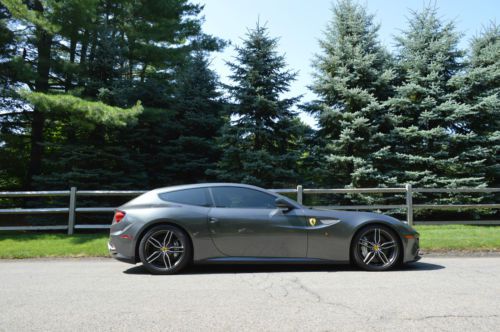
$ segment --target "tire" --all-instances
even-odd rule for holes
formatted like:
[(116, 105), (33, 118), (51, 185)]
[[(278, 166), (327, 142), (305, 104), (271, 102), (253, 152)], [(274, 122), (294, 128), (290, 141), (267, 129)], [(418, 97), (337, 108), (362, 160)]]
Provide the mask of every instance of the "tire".
[(355, 264), (360, 268), (369, 271), (385, 271), (395, 267), (399, 264), (402, 253), (402, 246), (396, 233), (388, 227), (380, 225), (369, 225), (358, 232), (354, 238), (351, 247), (351, 256)]
[(192, 255), (192, 246), (187, 234), (178, 227), (171, 225), (159, 225), (149, 230), (142, 238), (139, 245), (139, 253), (140, 259), (144, 267), (152, 274), (163, 274), (165, 275), (177, 273), (187, 266), (191, 261)]

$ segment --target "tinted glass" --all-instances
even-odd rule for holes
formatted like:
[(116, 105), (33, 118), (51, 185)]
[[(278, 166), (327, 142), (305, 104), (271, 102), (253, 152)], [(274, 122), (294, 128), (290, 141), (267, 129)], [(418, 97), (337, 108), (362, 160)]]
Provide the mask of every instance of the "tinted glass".
[(276, 197), (259, 191), (245, 188), (235, 187), (213, 187), (212, 190), (215, 199), (216, 207), (235, 208), (275, 208), (275, 201)]
[(209, 201), (207, 196), (207, 192), (205, 188), (197, 188), (193, 189), (189, 189), (169, 192), (159, 194), (159, 197), (163, 200), (176, 203), (192, 205), (201, 206), (210, 206)]

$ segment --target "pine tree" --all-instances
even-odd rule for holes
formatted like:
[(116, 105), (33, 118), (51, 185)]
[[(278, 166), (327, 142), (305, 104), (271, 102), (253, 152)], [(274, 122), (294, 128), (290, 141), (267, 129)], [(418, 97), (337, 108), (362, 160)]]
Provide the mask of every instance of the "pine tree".
[(456, 137), (454, 144), (460, 158), (458, 169), (465, 178), (471, 175), (484, 177), (484, 186), (496, 187), (500, 186), (500, 164), (499, 160), (500, 138), (500, 27), (492, 23), (481, 34), (472, 40), (470, 57), (466, 73), (454, 77), (452, 84), (457, 90), (456, 95), (455, 112), (453, 116), (453, 131)]
[(33, 183), (38, 187), (48, 189), (59, 189), (74, 186), (83, 189), (106, 188), (114, 188), (129, 189), (133, 183), (140, 183), (144, 181), (139, 165), (131, 161), (129, 149), (121, 144), (120, 137), (127, 127), (136, 122), (139, 114), (144, 110), (140, 103), (129, 109), (110, 106), (101, 102), (89, 101), (66, 94), (26, 93), (25, 98), (47, 116), (45, 124), (46, 132), (55, 134), (46, 136), (44, 142), (45, 152), (44, 173), (33, 177)]
[(427, 7), (419, 12), (413, 12), (409, 20), (409, 27), (398, 39), (398, 68), (401, 75), (402, 84), (397, 87), (395, 95), (387, 103), (394, 118), (395, 126), (391, 134), (392, 142), (390, 153), (386, 155), (386, 164), (392, 168), (386, 171), (395, 179), (395, 183), (410, 183), (418, 187), (446, 187), (477, 186), (483, 184), (483, 177), (461, 172), (460, 153), (456, 148), (455, 141), (463, 139), (457, 128), (456, 118), (458, 110), (454, 102), (456, 90), (451, 83), (452, 78), (463, 71), (463, 60), (464, 52), (457, 47), (460, 36), (456, 31), (453, 22), (442, 22), (438, 17), (436, 9), (432, 7)]
[[(174, 106), (177, 101), (173, 98), (178, 70), (187, 62), (193, 49), (208, 51), (220, 49), (223, 45), (220, 40), (202, 32), (199, 14), (203, 7), (184, 0), (134, 1), (128, 0), (106, 1), (90, 0), (44, 1), (2, 0), (1, 15), (8, 14), (8, 24), (0, 24), (0, 42), (11, 28), (24, 27), (16, 33), (13, 49), (19, 54), (9, 56), (0, 66), (9, 65), (8, 78), (11, 82), (29, 88), (34, 94), (24, 94), (26, 98), (22, 103), (30, 102), (33, 108), (23, 113), (22, 127), (12, 132), (19, 137), (8, 137), (13, 144), (0, 146), (4, 152), (13, 147), (28, 163), (19, 167), (25, 188), (77, 185), (84, 186), (95, 184), (121, 186), (118, 179), (135, 179), (135, 186), (144, 186), (144, 160), (153, 160), (157, 156), (141, 154), (145, 149), (140, 139), (135, 141), (132, 150), (125, 144), (126, 138), (121, 132), (135, 128), (147, 135), (151, 124), (128, 123), (126, 129), (121, 127), (131, 114), (137, 115), (136, 101), (142, 101), (148, 113), (138, 119), (154, 118), (156, 124), (169, 121), (168, 130), (177, 128), (175, 120), (170, 122)], [(19, 141), (26, 141), (25, 134), (30, 138), (29, 156), (17, 146)], [(168, 140), (155, 138), (154, 144), (164, 146), (177, 137), (163, 134)], [(95, 158), (88, 158), (92, 150)]]
[(8, 59), (13, 59), (15, 55), (15, 42), (16, 40), (14, 32), (9, 29), (8, 22), (10, 15), (6, 8), (0, 3), (0, 112), (0, 188), (6, 190), (19, 188), (21, 180), (24, 176), (26, 154), (28, 150), (25, 143), (25, 139), (18, 134), (22, 130), (25, 116), (22, 105), (16, 98), (18, 97), (15, 91), (16, 86), (11, 74), (17, 61), (5, 61)]
[[(9, 18), (9, 14), (6, 8), (0, 3), (0, 58), (2, 59), (11, 58), (14, 54), (14, 47), (15, 39), (14, 32), (9, 29), (7, 25), (7, 19)], [(8, 64), (3, 60), (0, 64), (0, 92), (2, 92), (1, 96), (3, 97), (3, 93), (8, 85), (9, 77), (9, 71)]]
[(318, 115), (320, 129), (319, 138), (327, 144), (321, 152), (326, 157), (324, 174), (327, 176), (322, 180), (324, 186), (343, 186), (368, 187), (382, 185), (387, 181), (382, 173), (378, 171), (378, 154), (385, 153), (386, 146), (385, 137), (390, 127), (390, 121), (381, 103), (391, 95), (390, 84), (394, 77), (391, 67), (391, 59), (386, 51), (377, 40), (378, 25), (373, 22), (373, 15), (367, 13), (365, 8), (349, 0), (338, 1), (332, 9), (332, 19), (327, 27), (324, 38), (320, 43), (322, 54), (317, 55), (313, 66), (316, 70), (315, 79), (311, 89), (319, 96), (319, 100), (308, 106), (308, 110)]
[(170, 141), (159, 148), (154, 162), (162, 165), (159, 176), (163, 185), (168, 185), (208, 181), (211, 177), (206, 174), (207, 169), (213, 169), (219, 157), (219, 151), (215, 140), (218, 135), (223, 124), (222, 113), (223, 105), (220, 92), (218, 90), (219, 83), (216, 74), (210, 70), (206, 52), (199, 51), (194, 53), (183, 67), (176, 74), (176, 85), (173, 94), (171, 126), (176, 125), (169, 132), (174, 135)]
[(286, 69), (285, 57), (277, 53), (278, 39), (270, 37), (266, 27), (257, 23), (256, 29), (249, 30), (242, 47), (237, 47), (236, 61), (228, 64), (232, 71), (231, 78), (234, 84), (227, 87), (233, 102), (228, 119), (219, 142), (223, 153), (215, 173), (220, 180), (248, 183), (268, 187), (292, 186), (296, 184), (297, 174), (296, 166), (301, 154), (302, 125), (296, 118), (292, 107), (299, 98), (284, 98), (283, 94), (288, 93), (290, 84), (296, 78), (296, 73)]

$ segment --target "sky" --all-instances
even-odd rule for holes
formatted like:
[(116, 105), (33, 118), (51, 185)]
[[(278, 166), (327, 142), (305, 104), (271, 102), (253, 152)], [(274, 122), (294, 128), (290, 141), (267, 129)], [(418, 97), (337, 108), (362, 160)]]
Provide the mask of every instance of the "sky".
[[(320, 53), (318, 42), (323, 36), (326, 25), (332, 16), (331, 12), (332, 0), (193, 0), (205, 6), (202, 14), (204, 18), (203, 28), (205, 32), (232, 42), (223, 52), (212, 55), (212, 67), (218, 74), (222, 82), (229, 83), (229, 70), (225, 62), (232, 60), (235, 54), (233, 46), (240, 45), (249, 28), (255, 27), (257, 20), (266, 25), (271, 36), (280, 38), (278, 52), (285, 55), (289, 68), (298, 72), (297, 80), (291, 84), (290, 96), (303, 95), (301, 102), (306, 102), (316, 98), (308, 88), (312, 81), (312, 69), (311, 64), (314, 54)], [(464, 49), (468, 48), (471, 38), (479, 33), (483, 27), (493, 21), (499, 23), (500, 0), (435, 0), (430, 2), (425, 0), (366, 0), (358, 2), (367, 7), (368, 12), (375, 15), (375, 22), (381, 25), (379, 32), (380, 40), (390, 50), (394, 50), (394, 37), (406, 28), (410, 10), (420, 10), (427, 4), (435, 4), (441, 17), (445, 20), (455, 22), (458, 31), (464, 34), (459, 46)], [(303, 122), (315, 127), (315, 120), (308, 115), (300, 113)]]

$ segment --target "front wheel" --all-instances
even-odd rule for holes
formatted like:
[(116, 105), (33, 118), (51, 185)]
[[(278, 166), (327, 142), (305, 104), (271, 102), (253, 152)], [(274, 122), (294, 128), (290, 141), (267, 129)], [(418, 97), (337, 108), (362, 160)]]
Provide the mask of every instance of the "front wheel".
[(153, 228), (146, 233), (142, 239), (139, 246), (139, 254), (141, 261), (146, 269), (153, 274), (172, 274), (176, 273), (185, 267), (190, 262), (192, 255), (192, 247), (187, 235), (180, 228), (170, 225), (160, 225)]
[(390, 229), (384, 226), (378, 225), (373, 225), (363, 228), (355, 237), (351, 248), (352, 252), (351, 252), (353, 259), (357, 266), (363, 269), (371, 271), (385, 271), (397, 265), (402, 251), (400, 243), (396, 234)]

